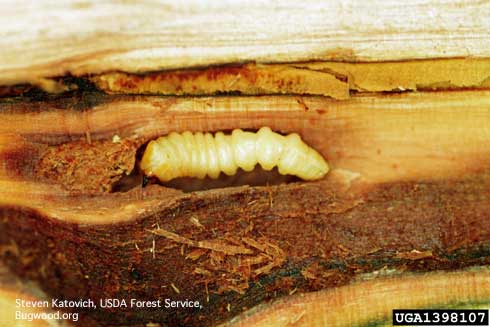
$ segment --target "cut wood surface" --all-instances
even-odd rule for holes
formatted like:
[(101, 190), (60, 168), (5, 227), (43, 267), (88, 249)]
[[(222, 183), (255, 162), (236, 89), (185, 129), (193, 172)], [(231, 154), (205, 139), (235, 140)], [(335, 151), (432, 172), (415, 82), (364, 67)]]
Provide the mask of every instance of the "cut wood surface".
[(399, 1), (372, 0), (368, 1), (285, 1), (279, 2), (247, 1), (206, 2), (194, 0), (182, 2), (160, 1), (140, 1), (136, 3), (93, 1), (63, 1), (52, 4), (47, 1), (6, 1), (2, 6), (0, 45), (3, 50), (0, 54), (0, 85), (24, 83), (46, 84), (43, 78), (68, 74), (82, 75), (116, 70), (138, 72), (253, 61), (260, 62), (284, 62), (314, 60), (359, 61), (386, 61), (414, 59), (462, 57), (490, 57), (490, 41), (488, 37), (490, 6), (486, 1), (441, 1), (419, 0), (401, 5)]
[[(78, 326), (212, 326), (224, 323), (228, 326), (346, 326), (388, 322), (391, 308), (464, 305), (471, 307), (490, 303), (490, 37), (490, 3), (479, 1), (445, 1), (415, 0), (405, 4), (393, 0), (341, 1), (184, 1), (57, 1), (8, 1), (2, 4), (0, 50), (0, 262), (23, 283), (15, 285), (0, 276), (0, 318), (11, 315), (13, 298), (103, 299), (200, 301), (200, 308), (80, 308)], [(178, 188), (188, 180), (165, 184), (144, 176), (138, 165), (147, 142), (174, 131), (230, 131), (236, 128), (255, 131), (264, 125), (281, 134), (296, 133), (326, 159), (332, 171), (323, 179), (309, 183), (265, 174), (276, 183), (234, 183), (233, 178), (210, 181), (191, 182), (199, 191)], [(44, 293), (31, 293), (30, 284), (38, 285)]]
[[(135, 199), (142, 207), (127, 204), (127, 195), (122, 193), (109, 196), (110, 207), (98, 198), (87, 198), (87, 212), (76, 210), (80, 205), (76, 200), (71, 207), (69, 199), (76, 197), (69, 190), (91, 191), (99, 193), (105, 189), (110, 190), (113, 182), (134, 170), (136, 149), (150, 140), (173, 131), (212, 131), (239, 128), (257, 129), (268, 125), (274, 130), (285, 133), (296, 132), (311, 146), (321, 153), (335, 170), (348, 181), (354, 180), (371, 184), (400, 181), (455, 179), (487, 170), (489, 166), (490, 114), (490, 92), (452, 92), (396, 95), (381, 97), (357, 97), (348, 101), (339, 102), (322, 98), (300, 97), (235, 97), (187, 99), (183, 98), (117, 97), (109, 101), (99, 99), (101, 103), (88, 110), (69, 109), (59, 110), (60, 105), (70, 107), (70, 103), (62, 102), (42, 103), (44, 111), (38, 112), (36, 103), (2, 103), (0, 134), (1, 153), (5, 163), (1, 172), (2, 203), (28, 206), (62, 219), (99, 222), (130, 219), (139, 211), (151, 210), (157, 200)], [(61, 203), (54, 198), (51, 206), (44, 199), (53, 193), (59, 195)], [(174, 197), (181, 193), (177, 190), (165, 189), (164, 194)], [(118, 142), (112, 142), (115, 135), (122, 139)], [(108, 156), (109, 149), (114, 155)], [(118, 203), (122, 205), (115, 211)]]
[(233, 321), (223, 325), (229, 327), (260, 327), (264, 326), (273, 327), (314, 327), (331, 326), (335, 327), (350, 326), (392, 326), (392, 309), (462, 308), (476, 308), (487, 309), (490, 302), (490, 272), (487, 268), (465, 272), (439, 273), (409, 276), (397, 275), (388, 278), (383, 278), (355, 283), (351, 285), (331, 290), (293, 296), (259, 308), (255, 308), (237, 317)]
[(19, 290), (5, 288), (4, 285), (0, 284), (0, 326), (11, 327), (66, 327), (72, 325), (52, 319), (35, 318), (40, 317), (44, 314), (47, 318), (47, 314), (53, 314), (49, 309), (44, 309), (36, 307), (24, 308), (19, 308), (16, 301), (40, 301), (40, 299), (28, 294), (17, 291)]
[[(38, 286), (31, 282), (26, 282), (21, 280), (13, 274), (0, 262), (0, 326), (5, 327), (68, 327), (73, 325), (65, 320), (57, 320), (52, 316), (46, 315), (55, 313), (50, 308), (46, 308), (35, 306), (19, 306), (17, 302), (23, 301), (32, 303), (38, 301), (47, 301), (51, 302), (44, 293), (40, 290)], [(4, 246), (3, 250), (7, 249)]]
[[(490, 193), (490, 178), (480, 175), (475, 178), (457, 181), (391, 183), (374, 187), (363, 193), (339, 193), (339, 188), (329, 183), (300, 183), (269, 187), (247, 187), (200, 192), (169, 202), (157, 194), (158, 185), (149, 186), (144, 190), (135, 190), (127, 194), (126, 206), (142, 208), (136, 199), (154, 200), (155, 205), (122, 222), (116, 217), (112, 224), (73, 223), (62, 221), (64, 208), (69, 215), (74, 209), (53, 205), (57, 195), (45, 196), (46, 207), (57, 207), (59, 218), (24, 206), (3, 206), (0, 212), (0, 245), (3, 261), (16, 273), (25, 278), (38, 281), (50, 296), (65, 299), (91, 298), (95, 301), (105, 298), (198, 300), (203, 306), (202, 310), (101, 309), (79, 311), (82, 315), (98, 321), (100, 325), (145, 323), (157, 320), (169, 325), (214, 325), (262, 302), (291, 293), (314, 291), (346, 284), (357, 275), (383, 269), (402, 272), (411, 271), (451, 270), (476, 265), (490, 265)], [(107, 212), (118, 212), (119, 202), (100, 199), (89, 204), (78, 198), (79, 212), (88, 215), (96, 204), (105, 204)]]
[[(263, 126), (269, 126), (276, 131), (285, 133), (298, 132), (305, 142), (321, 153), (334, 170), (371, 184), (395, 181), (458, 178), (484, 171), (489, 168), (490, 112), (490, 92), (462, 92), (430, 93), (356, 97), (348, 101), (340, 102), (323, 98), (307, 97), (231, 97), (207, 98), (101, 97), (87, 101), (89, 105), (100, 101), (89, 110), (69, 109), (84, 105), (79, 100), (44, 103), (3, 103), (0, 118), (4, 123), (0, 127), (0, 143), (5, 164), (1, 172), (4, 192), (11, 193), (2, 199), (5, 203), (23, 203), (41, 210), (47, 210), (41, 196), (39, 205), (30, 193), (43, 194), (44, 190), (58, 188), (59, 195), (74, 190), (100, 192), (111, 190), (112, 184), (135, 169), (136, 150), (150, 140), (172, 132), (230, 130), (234, 128), (257, 129)], [(127, 216), (114, 211), (115, 216), (122, 218)], [(37, 112), (41, 104), (44, 111)]]
[[(288, 294), (314, 291), (348, 284), (359, 275), (385, 269), (398, 272), (449, 270), (490, 263), (490, 146), (490, 91), (455, 91), (356, 96), (341, 102), (329, 98), (289, 96), (189, 98), (88, 94), (81, 98), (48, 98), (29, 101), (5, 100), (0, 105), (0, 154), (2, 161), (0, 176), (0, 255), (7, 266), (24, 278), (38, 281), (48, 295), (66, 299), (90, 298), (197, 299), (204, 305), (202, 310), (82, 310), (83, 317), (101, 325), (120, 324), (143, 324), (156, 321), (171, 325), (216, 325), (258, 304)], [(162, 185), (136, 185), (124, 192), (111, 189), (111, 183), (138, 168), (138, 151), (150, 140), (173, 131), (211, 131), (241, 128), (254, 130), (266, 125), (281, 133), (296, 132), (327, 159), (333, 170), (324, 179), (314, 182), (299, 182), (277, 185), (228, 187), (189, 193)], [(92, 188), (106, 182), (105, 189)]]

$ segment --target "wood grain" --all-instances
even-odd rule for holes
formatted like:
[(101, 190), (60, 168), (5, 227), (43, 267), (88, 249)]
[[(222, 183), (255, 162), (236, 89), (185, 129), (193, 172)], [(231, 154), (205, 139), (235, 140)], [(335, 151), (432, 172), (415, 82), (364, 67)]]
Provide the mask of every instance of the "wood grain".
[[(195, 299), (204, 304), (202, 310), (81, 310), (80, 326), (147, 325), (156, 322), (171, 326), (210, 326), (222, 323), (254, 306), (263, 305), (230, 322), (233, 326), (290, 325), (352, 325), (387, 319), (391, 306), (427, 306), (465, 301), (472, 306), (489, 301), (490, 227), (490, 73), (489, 2), (472, 0), (445, 1), (415, 0), (405, 4), (393, 0), (301, 1), (152, 1), (5, 1), (1, 5), (0, 25), (0, 94), (8, 96), (0, 101), (0, 261), (20, 278), (38, 283), (47, 296), (63, 299)], [(229, 130), (235, 128), (256, 130), (264, 125), (282, 133), (296, 132), (327, 159), (333, 170), (324, 180), (308, 183), (230, 187), (187, 193), (167, 185), (134, 183), (129, 190), (117, 191), (113, 184), (138, 170), (138, 155), (148, 141), (170, 132)], [(26, 296), (0, 279), (0, 301), (8, 311), (15, 296)], [(154, 97), (140, 94), (211, 95), (223, 92), (239, 92), (261, 96), (185, 97)], [(263, 303), (299, 293), (270, 306)], [(391, 278), (364, 281), (386, 273)], [(308, 96), (304, 93), (335, 98)], [(263, 94), (299, 94), (269, 96)]]
[[(344, 101), (304, 96), (223, 97), (164, 97), (90, 94), (84, 96), (44, 98), (29, 101), (5, 100), (0, 103), (0, 224), (0, 259), (21, 278), (37, 281), (48, 295), (64, 299), (139, 298), (197, 299), (204, 304), (203, 310), (82, 310), (83, 326), (124, 324), (135, 325), (157, 321), (170, 325), (202, 326), (218, 324), (257, 304), (296, 292), (310, 292), (348, 284), (360, 274), (372, 273), (384, 268), (400, 272), (424, 272), (438, 270), (453, 270), (476, 265), (489, 265), (490, 213), (490, 107), (488, 91), (455, 91), (356, 96)], [(257, 186), (228, 187), (189, 193), (167, 186), (138, 184), (126, 191), (74, 189), (70, 186), (91, 184), (89, 176), (113, 177), (113, 167), (128, 171), (137, 167), (137, 150), (150, 140), (173, 131), (193, 130), (210, 131), (237, 128), (256, 129), (265, 125), (283, 133), (298, 132), (307, 143), (322, 153), (333, 168), (326, 178), (319, 181)], [(40, 165), (58, 174), (38, 175)], [(113, 151), (124, 153), (124, 157), (108, 155)]]
[(490, 272), (487, 268), (470, 271), (425, 274), (403, 276), (397, 273), (389, 278), (382, 278), (354, 283), (350, 285), (331, 290), (297, 295), (285, 298), (272, 304), (259, 306), (235, 318), (231, 321), (220, 326), (235, 327), (252, 327), (256, 326), (283, 327), (311, 327), (332, 326), (337, 327), (346, 326), (366, 326), (373, 322), (378, 326), (391, 326), (393, 309), (459, 308), (486, 308), (490, 302)]
[(254, 1), (245, 2), (237, 1), (207, 2), (194, 0), (185, 2), (157, 1), (141, 1), (137, 3), (93, 1), (64, 1), (53, 4), (47, 1), (6, 1), (2, 5), (0, 45), (3, 50), (0, 54), (0, 84), (43, 83), (43, 78), (68, 74), (81, 75), (115, 70), (138, 72), (251, 61), (262, 62), (285, 62), (311, 60), (363, 61), (383, 61), (430, 58), (469, 57), (490, 57), (490, 41), (488, 37), (490, 4), (480, 1), (441, 1), (417, 0), (401, 6), (398, 1), (371, 0), (367, 1), (333, 1), (325, 2), (313, 0), (272, 2)]

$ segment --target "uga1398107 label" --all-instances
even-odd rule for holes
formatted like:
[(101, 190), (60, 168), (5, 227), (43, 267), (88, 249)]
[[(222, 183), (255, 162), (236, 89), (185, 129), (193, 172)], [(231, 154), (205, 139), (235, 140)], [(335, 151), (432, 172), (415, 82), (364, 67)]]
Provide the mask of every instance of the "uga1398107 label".
[(436, 309), (432, 310), (416, 309), (395, 309), (393, 312), (393, 326), (489, 326), (489, 309)]

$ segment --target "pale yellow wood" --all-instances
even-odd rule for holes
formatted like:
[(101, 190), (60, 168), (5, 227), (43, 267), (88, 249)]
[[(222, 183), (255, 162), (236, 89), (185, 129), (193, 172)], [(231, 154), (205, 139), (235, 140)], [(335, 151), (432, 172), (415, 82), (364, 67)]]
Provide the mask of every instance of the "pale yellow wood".
[[(54, 313), (50, 309), (36, 308), (18, 307), (16, 303), (17, 300), (29, 302), (29, 303), (39, 301), (41, 300), (30, 295), (18, 292), (16, 290), (4, 289), (0, 284), (0, 326), (11, 327), (64, 327), (71, 326), (66, 321), (60, 320), (50, 319)], [(46, 316), (46, 320), (42, 318)]]
[(347, 286), (313, 293), (301, 294), (280, 300), (271, 305), (263, 305), (239, 316), (223, 326), (230, 327), (321, 327), (327, 326), (340, 327), (361, 326), (371, 321), (389, 321), (393, 309), (436, 308), (447, 308), (458, 303), (465, 307), (473, 308), (478, 307), (479, 302), (490, 303), (490, 269), (482, 268), (475, 271), (465, 272), (453, 272), (424, 274), (405, 277), (397, 276), (390, 278), (354, 283)]
[[(45, 293), (41, 291), (38, 285), (32, 282), (23, 281), (8, 270), (4, 263), (0, 262), (0, 327), (67, 327), (72, 326), (71, 322), (63, 319), (57, 320), (54, 316), (42, 315), (45, 314), (53, 314), (56, 312), (49, 308), (23, 306), (21, 301), (31, 304), (38, 303), (38, 301), (47, 301), (50, 305), (51, 299), (47, 297)], [(0, 253), (4, 251), (11, 252), (17, 256), (19, 253), (19, 249), (13, 240), (9, 245), (2, 244), (0, 248)]]
[(309, 60), (379, 61), (447, 57), (490, 57), (490, 19), (490, 2), (469, 0), (450, 1), (418, 0), (406, 2), (392, 0), (342, 1), (294, 0), (278, 1), (197, 1), (166, 1), (110, 2), (90, 0), (84, 1), (10, 1), (1, 3), (0, 60), (0, 85), (27, 82), (37, 83), (40, 78), (72, 73), (76, 75), (115, 70), (136, 72), (245, 61), (270, 62), (283, 62)]
[(463, 59), (418, 60), (414, 61), (395, 62), (361, 63), (322, 62), (299, 64), (294, 64), (295, 67), (307, 68), (318, 73), (322, 72), (334, 75), (343, 76), (348, 80), (350, 89), (360, 92), (405, 91), (425, 91), (451, 89), (476, 88), (490, 88), (490, 60), (484, 59), (467, 58)]

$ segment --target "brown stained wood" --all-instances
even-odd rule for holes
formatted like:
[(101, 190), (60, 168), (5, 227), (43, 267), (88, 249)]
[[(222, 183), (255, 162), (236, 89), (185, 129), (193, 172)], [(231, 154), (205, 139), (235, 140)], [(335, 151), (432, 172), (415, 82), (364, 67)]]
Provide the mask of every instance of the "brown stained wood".
[(190, 95), (212, 95), (222, 93), (237, 93), (247, 95), (283, 94), (324, 95), (339, 99), (345, 99), (349, 97), (349, 90), (347, 79), (341, 76), (308, 69), (294, 67), (290, 65), (262, 65), (248, 64), (244, 65), (227, 67), (226, 66), (214, 67), (197, 70), (181, 70), (165, 72), (156, 72), (142, 75), (119, 73), (109, 73), (91, 77), (90, 81), (95, 83), (98, 88), (109, 93), (136, 94)]
[(113, 190), (113, 185), (123, 177), (130, 174), (135, 167), (137, 144), (128, 140), (121, 141), (115, 136), (114, 140), (106, 141), (92, 141), (86, 138), (83, 141), (66, 143), (59, 146), (48, 147), (40, 156), (41, 157), (35, 165), (33, 173), (42, 180), (49, 183), (57, 183), (72, 191), (77, 191), (87, 193), (90, 191), (95, 193), (108, 192)]
[(108, 4), (90, 0), (85, 2), (49, 5), (45, 2), (13, 1), (2, 4), (1, 25), (6, 27), (1, 31), (0, 80), (1, 85), (27, 83), (42, 85), (48, 83), (47, 78), (72, 74), (77, 76), (111, 71), (143, 72), (159, 70), (255, 61), (260, 63), (317, 60), (356, 61), (384, 61), (460, 57), (490, 57), (490, 46), (488, 37), (490, 8), (489, 3), (478, 1), (459, 1), (441, 2), (417, 0), (403, 6), (396, 1), (373, 0), (360, 2), (352, 2), (308, 0), (300, 3), (291, 0), (280, 3), (255, 1), (244, 3), (240, 2), (156, 1), (140, 1), (136, 4), (118, 3)]
[(361, 92), (390, 92), (444, 90), (471, 88), (472, 89), (488, 89), (490, 85), (490, 61), (486, 59), (469, 59), (423, 60), (393, 62), (361, 63), (326, 62), (261, 65), (248, 64), (244, 65), (210, 67), (197, 70), (188, 69), (148, 73), (144, 74), (108, 73), (90, 77), (91, 81), (103, 92), (125, 94), (208, 95), (235, 92), (250, 95), (278, 94), (323, 95), (338, 99), (348, 99), (350, 91)]
[[(359, 275), (385, 269), (400, 272), (450, 270), (476, 265), (490, 265), (490, 169), (489, 165), (490, 117), (489, 91), (466, 91), (462, 92), (434, 92), (378, 96), (357, 96), (343, 102), (317, 97), (267, 97), (161, 98), (137, 96), (102, 96), (35, 102), (1, 102), (0, 153), (2, 160), (0, 175), (0, 257), (18, 276), (39, 282), (48, 295), (66, 299), (90, 298), (197, 299), (204, 305), (202, 310), (83, 310), (85, 326), (119, 324), (134, 325), (157, 321), (169, 325), (201, 326), (221, 323), (257, 304), (288, 294), (314, 291), (348, 284)], [(70, 175), (61, 171), (61, 178), (37, 175), (40, 166), (49, 167), (52, 158), (69, 153), (77, 154), (77, 164), (88, 170), (92, 168), (104, 175), (120, 159), (93, 160), (112, 146), (116, 149), (129, 142), (137, 147), (154, 138), (172, 131), (195, 130), (211, 131), (238, 128), (256, 129), (265, 124), (280, 132), (298, 132), (307, 143), (322, 153), (332, 166), (332, 171), (324, 180), (270, 186), (232, 187), (189, 193), (159, 185), (137, 186), (126, 192), (93, 192), (86, 189), (71, 189), (64, 178)], [(77, 178), (80, 185), (92, 184), (90, 179)]]
[[(246, 325), (283, 318), (293, 325), (347, 317), (344, 304), (365, 295), (370, 304), (387, 297), (376, 290), (392, 291), (408, 305), (429, 305), (438, 297), (452, 300), (487, 301), (490, 258), (490, 126), (489, 57), (488, 20), (490, 4), (474, 1), (435, 3), (415, 0), (403, 6), (392, 1), (336, 2), (227, 3), (161, 1), (107, 4), (91, 1), (49, 5), (45, 2), (19, 2), (2, 5), (0, 44), (0, 94), (14, 97), (0, 101), (0, 261), (20, 278), (38, 283), (47, 296), (63, 299), (92, 298), (199, 300), (203, 309), (112, 309), (82, 310), (79, 326), (144, 325), (155, 322), (165, 326), (211, 326), (223, 323), (250, 308), (286, 296), (324, 290), (323, 292), (279, 301), (276, 305), (234, 321)], [(324, 180), (275, 185), (230, 187), (187, 193), (167, 185), (133, 185), (123, 192), (114, 185), (138, 170), (139, 154), (148, 141), (172, 131), (213, 131), (239, 128), (256, 130), (264, 125), (283, 133), (296, 132), (327, 159), (333, 170)], [(206, 95), (226, 92), (261, 95), (257, 97), (153, 97), (140, 94)], [(357, 320), (344, 319), (346, 325), (388, 315), (370, 305)], [(356, 284), (352, 282), (384, 274), (400, 276), (421, 273), (418, 277), (370, 281)], [(0, 279), (0, 302), (15, 296)], [(310, 312), (302, 311), (303, 299), (317, 303)], [(317, 315), (327, 303), (333, 315)], [(447, 272), (478, 265), (478, 271)], [(425, 91), (419, 93), (387, 94), (401, 91)], [(296, 305), (297, 310), (284, 310), (284, 305)], [(424, 290), (439, 285), (426, 297)], [(266, 94), (291, 94), (287, 96), (262, 96)], [(305, 94), (329, 96), (340, 101)]]
[[(181, 197), (170, 205), (159, 198), (158, 205), (132, 216), (132, 220), (101, 225), (85, 222), (81, 224), (66, 222), (57, 217), (21, 206), (3, 206), (0, 212), (0, 243), (3, 250), (2, 260), (21, 277), (39, 281), (48, 295), (70, 299), (88, 297), (97, 300), (101, 298), (150, 298), (195, 299), (204, 304), (202, 310), (110, 310), (104, 309), (81, 311), (87, 318), (98, 321), (101, 325), (123, 323), (127, 325), (157, 321), (170, 325), (214, 325), (264, 301), (293, 292), (307, 292), (346, 284), (357, 275), (383, 269), (405, 271), (451, 270), (469, 266), (490, 264), (490, 193), (490, 176), (478, 175), (473, 178), (456, 181), (390, 183), (349, 192), (340, 192), (336, 184), (323, 182), (290, 184), (271, 187), (247, 187), (200, 192)], [(139, 206), (133, 199), (154, 200), (159, 186), (153, 185), (144, 189), (130, 191), (128, 205)], [(419, 252), (427, 253), (420, 258), (408, 254)], [(110, 211), (117, 212), (117, 200)], [(24, 235), (36, 235), (28, 239)], [(13, 243), (17, 251), (11, 251)]]
[(337, 327), (346, 326), (363, 326), (373, 322), (383, 326), (391, 326), (393, 309), (425, 309), (434, 307), (441, 308), (455, 307), (462, 308), (486, 308), (490, 302), (490, 271), (486, 269), (478, 269), (473, 271), (425, 274), (411, 275), (407, 276), (396, 274), (390, 278), (383, 278), (367, 281), (357, 282), (350, 285), (330, 290), (292, 296), (268, 305), (263, 305), (248, 311), (222, 326), (233, 327), (245, 327), (261, 326), (278, 327), (283, 326), (296, 327), (333, 326)]

